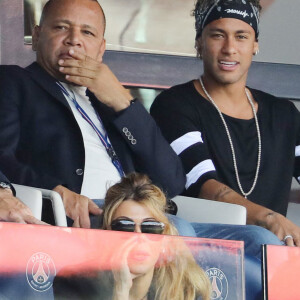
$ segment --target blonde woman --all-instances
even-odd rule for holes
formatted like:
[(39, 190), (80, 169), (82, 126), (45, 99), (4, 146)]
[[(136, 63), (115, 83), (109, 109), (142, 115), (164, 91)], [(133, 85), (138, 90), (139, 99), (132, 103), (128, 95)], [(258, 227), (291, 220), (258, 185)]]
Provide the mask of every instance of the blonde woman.
[(134, 173), (122, 178), (120, 182), (110, 187), (106, 194), (103, 217), (103, 229), (124, 232), (118, 236), (117, 232), (110, 234), (115, 241), (107, 262), (110, 267), (111, 271), (101, 271), (95, 275), (88, 271), (84, 274), (80, 274), (68, 278), (64, 277), (57, 277), (54, 283), (54, 289), (55, 299), (81, 299), (146, 300), (193, 300), (197, 299), (208, 300), (210, 295), (210, 283), (204, 272), (196, 263), (189, 249), (181, 237), (175, 238), (167, 235), (177, 235), (177, 231), (165, 215), (166, 203), (166, 198), (164, 194), (157, 186), (153, 185), (146, 175)]
[[(164, 251), (168, 253), (159, 261), (153, 261), (156, 256), (155, 252), (162, 249), (162, 240), (153, 240), (154, 234), (177, 235), (177, 231), (174, 226), (170, 223), (164, 212), (166, 208), (166, 199), (164, 194), (157, 186), (153, 185), (147, 176), (135, 173), (132, 173), (110, 188), (107, 193), (105, 200), (103, 223), (103, 229), (136, 232), (151, 233), (152, 237), (142, 235), (136, 243), (132, 242), (123, 255), (126, 261), (122, 269), (118, 271), (114, 271), (115, 285), (114, 290), (114, 299), (134, 299), (138, 300), (145, 299), (165, 299), (194, 300), (201, 296), (203, 300), (209, 299), (210, 291), (210, 284), (204, 272), (196, 263), (189, 250), (181, 239), (176, 241), (168, 245), (164, 244)], [(151, 252), (152, 255), (147, 255)]]

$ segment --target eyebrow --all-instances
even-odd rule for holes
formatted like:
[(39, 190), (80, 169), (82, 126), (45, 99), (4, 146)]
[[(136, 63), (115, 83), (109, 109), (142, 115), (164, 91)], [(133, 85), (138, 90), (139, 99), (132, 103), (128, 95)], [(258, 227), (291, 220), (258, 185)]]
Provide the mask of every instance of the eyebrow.
[(113, 220), (128, 220), (132, 221), (134, 220), (126, 216), (120, 216), (115, 219)]
[[(134, 220), (126, 216), (120, 216), (115, 219), (113, 220), (129, 220), (135, 223), (136, 223)], [(141, 223), (142, 223), (146, 221), (155, 221), (159, 222), (158, 220), (153, 217), (147, 217), (149, 218), (141, 219)]]
[[(217, 32), (215, 31), (223, 33), (227, 33), (226, 31), (220, 28), (210, 28), (209, 31), (212, 32)], [(246, 33), (250, 34), (252, 32), (249, 30), (238, 30), (234, 32), (236, 33), (234, 34)]]
[[(74, 23), (69, 20), (65, 19), (60, 19), (53, 21), (56, 23), (62, 22), (60, 23), (65, 23), (69, 25), (74, 25), (72, 24)], [(98, 32), (98, 30), (94, 27), (87, 24), (82, 24), (79, 26), (85, 29), (89, 29), (94, 30)]]
[(87, 29), (98, 30), (96, 28), (87, 24), (83, 24), (82, 27), (83, 28)]
[(53, 20), (53, 23), (57, 23), (60, 22), (65, 23), (71, 25), (72, 23), (72, 22), (66, 19), (57, 19)]

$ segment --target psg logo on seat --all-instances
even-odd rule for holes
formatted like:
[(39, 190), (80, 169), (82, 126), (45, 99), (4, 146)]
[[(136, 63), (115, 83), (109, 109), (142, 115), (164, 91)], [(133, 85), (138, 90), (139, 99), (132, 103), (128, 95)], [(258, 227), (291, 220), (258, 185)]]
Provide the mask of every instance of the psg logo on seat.
[(32, 255), (29, 260), (27, 264), (26, 270), (26, 274), (27, 280), (31, 288), (39, 292), (43, 292), (47, 290), (52, 287), (53, 281), (56, 274), (56, 269), (53, 261), (51, 257), (45, 253), (39, 252)]

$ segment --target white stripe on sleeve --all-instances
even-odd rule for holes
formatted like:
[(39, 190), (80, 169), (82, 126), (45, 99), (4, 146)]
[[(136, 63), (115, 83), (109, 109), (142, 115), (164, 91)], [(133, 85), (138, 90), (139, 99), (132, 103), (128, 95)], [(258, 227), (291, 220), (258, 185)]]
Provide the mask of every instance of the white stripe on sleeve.
[(197, 131), (193, 131), (195, 132), (189, 132), (175, 140), (171, 143), (171, 146), (176, 153), (178, 155), (186, 149), (195, 144), (200, 142), (203, 143), (201, 132)]
[(300, 156), (300, 146), (296, 146), (295, 149), (295, 155), (296, 157)]
[(194, 167), (186, 176), (187, 177), (186, 188), (187, 189), (194, 183), (203, 175), (208, 172), (217, 170), (216, 169), (211, 159), (203, 161)]

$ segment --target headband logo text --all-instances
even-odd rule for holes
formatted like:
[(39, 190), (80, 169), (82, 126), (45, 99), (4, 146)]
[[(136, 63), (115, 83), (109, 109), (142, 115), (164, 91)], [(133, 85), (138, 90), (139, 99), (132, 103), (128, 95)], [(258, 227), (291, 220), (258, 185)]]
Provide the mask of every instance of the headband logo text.
[(249, 15), (246, 10), (244, 11), (242, 11), (234, 9), (225, 9), (225, 10), (227, 13), (236, 14), (243, 16), (243, 18), (248, 17), (246, 16), (250, 16)]

